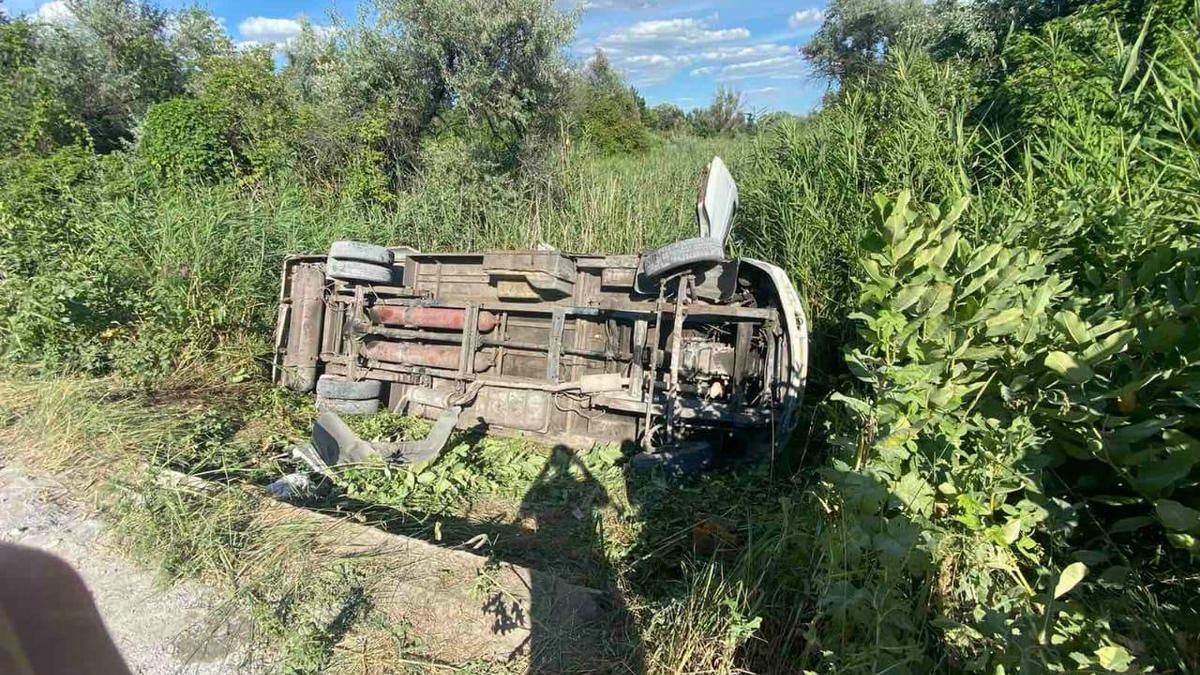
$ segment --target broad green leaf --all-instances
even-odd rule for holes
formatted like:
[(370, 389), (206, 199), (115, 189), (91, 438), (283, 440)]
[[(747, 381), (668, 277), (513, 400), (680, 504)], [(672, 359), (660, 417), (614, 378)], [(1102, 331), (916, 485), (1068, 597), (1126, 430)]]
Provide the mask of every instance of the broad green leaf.
[(878, 263), (870, 258), (863, 258), (861, 262), (865, 272), (872, 281), (884, 288), (890, 288), (894, 285), (894, 281), (884, 275)]
[(1107, 437), (1112, 441), (1123, 444), (1132, 444), (1160, 434), (1163, 430), (1180, 422), (1182, 418), (1175, 416), (1171, 417), (1146, 420), (1133, 424), (1124, 425), (1111, 432)]
[(887, 244), (894, 249), (907, 237), (908, 209), (908, 203), (911, 195), (906, 191), (902, 191), (897, 196), (888, 215), (883, 223), (883, 228), (887, 236)]
[(1187, 330), (1182, 322), (1174, 319), (1168, 319), (1159, 323), (1151, 329), (1147, 345), (1152, 351), (1160, 353), (1166, 352), (1174, 348), (1187, 335)]
[(963, 351), (961, 358), (965, 360), (972, 360), (983, 361), (993, 359), (1001, 356), (1004, 352), (1003, 347), (970, 347)]
[(909, 254), (909, 253), (924, 236), (924, 232), (918, 229), (911, 232), (898, 244), (892, 246), (891, 257), (897, 263)]
[(902, 476), (893, 489), (895, 495), (905, 508), (927, 517), (931, 514), (935, 498), (933, 487), (915, 473), (907, 473)]
[(858, 415), (865, 419), (869, 417), (871, 412), (871, 407), (867, 402), (860, 399), (848, 396), (839, 392), (835, 392), (830, 398), (835, 401), (839, 401), (845, 405)]
[(1005, 542), (1010, 545), (1014, 543), (1019, 539), (1021, 530), (1021, 520), (1014, 518), (1005, 523), (1001, 530), (1002, 535)]
[(962, 236), (956, 231), (948, 235), (944, 242), (939, 246), (931, 263), (932, 267), (939, 270), (944, 269), (951, 256), (955, 253), (958, 244)]
[(1083, 562), (1074, 562), (1063, 569), (1059, 576), (1054, 589), (1053, 598), (1056, 599), (1060, 598), (1078, 585), (1088, 573), (1088, 568)]
[(1099, 338), (1128, 325), (1128, 321), (1121, 319), (1109, 319), (1096, 326), (1091, 326), (1090, 332), (1093, 339)]
[(1100, 666), (1110, 671), (1121, 672), (1125, 672), (1132, 666), (1134, 659), (1125, 648), (1117, 645), (1110, 645), (1096, 650), (1094, 653)]
[(1065, 310), (1059, 312), (1055, 317), (1057, 322), (1067, 333), (1076, 344), (1082, 346), (1088, 344), (1092, 341), (1092, 336), (1090, 328), (1087, 323), (1078, 316), (1075, 312)]
[(1042, 315), (1059, 282), (1058, 275), (1053, 275), (1039, 286), (1024, 308), (1024, 312), (1032, 319)]
[(951, 225), (957, 222), (970, 203), (970, 197), (962, 197), (953, 204), (950, 209), (942, 220), (942, 224)]
[(1081, 384), (1090, 380), (1093, 374), (1091, 368), (1084, 364), (1077, 361), (1073, 356), (1061, 351), (1053, 351), (1046, 355), (1044, 362), (1045, 366), (1059, 375), (1064, 381), (1075, 384)]
[(1167, 532), (1167, 540), (1175, 547), (1188, 551), (1194, 555), (1200, 555), (1200, 540), (1190, 534), (1175, 532)]
[(999, 244), (990, 244), (978, 250), (970, 260), (962, 273), (964, 277), (969, 276), (981, 269), (991, 261), (1000, 251), (1003, 247)]
[(953, 286), (943, 283), (937, 283), (927, 287), (927, 291), (921, 297), (919, 308), (923, 316), (937, 316), (948, 309), (953, 293)]
[(1020, 327), (1025, 316), (1022, 308), (1018, 307), (1013, 307), (1003, 311), (998, 314), (987, 319), (985, 323), (987, 337), (1000, 337), (1014, 333)]
[(1125, 582), (1131, 572), (1131, 568), (1123, 565), (1114, 565), (1109, 567), (1100, 575), (1099, 580), (1106, 583), (1120, 586)]
[(1188, 507), (1176, 501), (1167, 499), (1160, 499), (1156, 505), (1156, 512), (1160, 520), (1167, 529), (1179, 532), (1196, 533), (1200, 534), (1200, 511)]
[(960, 297), (966, 297), (973, 294), (982, 288), (997, 276), (1000, 271), (998, 268), (991, 268), (974, 278), (960, 293)]
[(855, 350), (846, 354), (845, 361), (849, 369), (853, 375), (864, 382), (873, 383), (875, 378), (872, 372), (868, 367), (863, 360), (863, 354)]
[(919, 270), (930, 262), (935, 256), (939, 249), (938, 247), (928, 246), (918, 251), (914, 257), (912, 264), (914, 270)]
[(1137, 329), (1129, 329), (1110, 334), (1100, 342), (1091, 345), (1083, 352), (1082, 357), (1090, 364), (1097, 364), (1122, 351), (1135, 339), (1138, 333)]
[(926, 291), (928, 287), (923, 283), (907, 285), (897, 293), (891, 305), (894, 310), (899, 311), (903, 311), (907, 309), (917, 302)]
[(1109, 534), (1119, 534), (1133, 532), (1146, 526), (1153, 524), (1154, 520), (1148, 516), (1135, 516), (1121, 519), (1115, 522), (1109, 529)]

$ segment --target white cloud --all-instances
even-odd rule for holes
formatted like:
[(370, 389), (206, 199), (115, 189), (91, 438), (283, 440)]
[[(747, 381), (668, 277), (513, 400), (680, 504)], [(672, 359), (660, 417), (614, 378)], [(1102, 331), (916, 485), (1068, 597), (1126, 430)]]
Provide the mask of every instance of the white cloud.
[(687, 67), (729, 63), (758, 59), (790, 52), (791, 48), (785, 45), (767, 44), (736, 44), (750, 39), (751, 32), (743, 27), (719, 27), (715, 25), (718, 16), (714, 15), (706, 19), (686, 18), (663, 19), (635, 22), (599, 38), (592, 45), (605, 51), (613, 65), (624, 74), (635, 86), (646, 86), (663, 82)]
[(697, 55), (695, 61), (709, 61), (721, 63), (733, 63), (737, 62), (755, 60), (772, 56), (783, 56), (794, 52), (795, 48), (788, 45), (776, 43), (762, 43), (740, 47), (723, 47), (706, 51)]
[(73, 20), (74, 16), (64, 0), (52, 0), (41, 5), (34, 14), (36, 20), (47, 23), (65, 23)]
[(756, 88), (746, 90), (744, 93), (748, 96), (754, 96), (768, 98), (778, 95), (781, 91), (781, 87), (770, 86), (766, 87)]
[(238, 30), (242, 37), (249, 41), (264, 43), (282, 44), (302, 33), (302, 23), (296, 19), (253, 16), (245, 19), (238, 24)]
[(790, 16), (788, 20), (788, 26), (793, 29), (816, 26), (820, 24), (824, 18), (824, 10), (816, 8), (810, 8), (797, 11)]
[[(238, 24), (238, 31), (242, 39), (235, 42), (235, 47), (240, 50), (248, 50), (266, 46), (273, 47), (278, 55), (280, 49), (288, 45), (303, 32), (303, 16), (297, 19), (273, 17), (253, 16), (245, 19)], [(326, 36), (334, 33), (332, 27), (309, 24), (318, 36)]]
[(711, 66), (694, 69), (690, 74), (696, 77), (707, 77), (716, 81), (727, 82), (752, 79), (770, 79), (775, 80), (802, 79), (809, 76), (803, 57), (796, 51), (789, 54), (756, 60), (717, 66)]
[(751, 33), (747, 28), (711, 29), (702, 21), (690, 18), (639, 21), (600, 40), (601, 47), (612, 48), (645, 46), (672, 46), (700, 45), (749, 38)]

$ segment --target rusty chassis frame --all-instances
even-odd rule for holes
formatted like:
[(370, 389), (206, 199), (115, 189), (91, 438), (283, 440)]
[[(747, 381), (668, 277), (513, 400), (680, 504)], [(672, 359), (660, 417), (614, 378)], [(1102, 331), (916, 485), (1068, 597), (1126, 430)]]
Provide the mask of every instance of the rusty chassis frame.
[(551, 251), (425, 254), (394, 248), (396, 280), (387, 284), (346, 281), (327, 276), (325, 256), (295, 256), (286, 261), (282, 279), (273, 376), (276, 382), (298, 391), (311, 391), (321, 373), (350, 381), (374, 380), (383, 383), (388, 408), (435, 419), (451, 406), (462, 406), (458, 427), (486, 426), (491, 431), (520, 434), (577, 447), (603, 443), (634, 443), (649, 452), (698, 439), (713, 445), (774, 448), (794, 430), (806, 372), (808, 327), (797, 293), (782, 269), (749, 258), (689, 266), (657, 281), (654, 295), (637, 291), (638, 256), (572, 255)]

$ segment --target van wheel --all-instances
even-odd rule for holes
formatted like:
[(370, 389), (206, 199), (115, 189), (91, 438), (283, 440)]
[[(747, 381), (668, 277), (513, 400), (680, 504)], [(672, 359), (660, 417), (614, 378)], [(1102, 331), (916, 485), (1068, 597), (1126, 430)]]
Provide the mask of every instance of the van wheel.
[(375, 380), (351, 381), (335, 375), (321, 375), (316, 384), (316, 393), (318, 397), (329, 399), (361, 400), (376, 399), (380, 397), (382, 382)]
[(394, 263), (394, 256), (392, 251), (382, 246), (354, 241), (336, 241), (331, 244), (328, 257), (341, 260), (352, 260), (388, 266)]
[(326, 275), (332, 278), (348, 281), (355, 281), (371, 283), (390, 283), (393, 278), (393, 271), (391, 267), (376, 264), (357, 261), (329, 258), (326, 265)]
[(723, 260), (725, 256), (723, 245), (720, 241), (705, 237), (697, 237), (676, 242), (643, 254), (641, 260), (642, 272), (646, 277), (657, 278), (670, 271), (702, 262), (715, 262)]
[(344, 415), (365, 415), (374, 414), (380, 410), (380, 399), (358, 400), (353, 400), (330, 398), (317, 398), (317, 411), (322, 412), (332, 412)]

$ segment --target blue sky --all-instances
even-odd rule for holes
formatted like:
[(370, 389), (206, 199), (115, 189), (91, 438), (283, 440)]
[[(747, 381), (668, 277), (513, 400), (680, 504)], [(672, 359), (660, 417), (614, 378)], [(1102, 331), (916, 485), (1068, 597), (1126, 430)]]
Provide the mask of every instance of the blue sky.
[[(754, 111), (781, 110), (804, 113), (818, 104), (827, 84), (812, 74), (797, 50), (820, 25), (825, 0), (582, 0), (558, 0), (561, 8), (581, 11), (576, 37), (569, 49), (570, 58), (582, 64), (598, 47), (604, 50), (611, 61), (652, 105), (669, 101), (686, 109), (706, 104), (720, 85), (742, 91), (747, 109)], [(299, 32), (299, 17), (304, 16), (317, 25), (328, 24), (332, 12), (354, 17), (356, 0), (267, 0), (263, 2), (240, 2), (236, 0), (201, 0), (197, 3), (221, 19), (234, 41), (281, 44)], [(8, 12), (36, 14), (50, 21), (66, 14), (63, 0), (3, 0)], [(159, 3), (170, 8), (193, 4), (191, 0), (169, 0)]]

